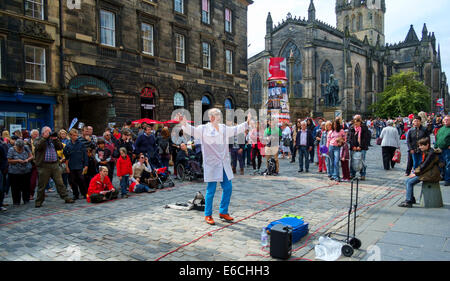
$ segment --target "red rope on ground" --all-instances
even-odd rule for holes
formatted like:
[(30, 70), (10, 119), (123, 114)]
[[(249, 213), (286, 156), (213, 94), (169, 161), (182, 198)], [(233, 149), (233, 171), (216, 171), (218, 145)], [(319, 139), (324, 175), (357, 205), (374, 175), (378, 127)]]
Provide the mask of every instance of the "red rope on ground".
[(310, 190), (310, 191), (303, 194), (286, 200), (268, 207), (252, 214), (244, 218), (227, 225), (211, 231), (193, 240), (192, 241), (182, 245), (175, 249), (155, 259), (155, 261), (158, 261), (165, 257), (178, 251), (183, 248), (188, 246), (198, 241), (204, 237), (207, 236), (212, 236), (212, 233), (220, 231), (250, 218), (258, 214), (285, 203), (290, 201), (295, 200), (308, 195), (313, 192), (322, 189), (328, 188), (332, 186), (338, 185), (340, 183), (334, 183), (327, 186), (320, 187)]

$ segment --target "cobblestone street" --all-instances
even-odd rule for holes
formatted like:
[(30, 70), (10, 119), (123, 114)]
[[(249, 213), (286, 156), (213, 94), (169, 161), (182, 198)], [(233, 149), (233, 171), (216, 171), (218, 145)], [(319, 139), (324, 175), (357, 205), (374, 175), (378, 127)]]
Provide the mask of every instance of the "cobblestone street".
[[(36, 209), (33, 204), (11, 207), (0, 215), (0, 260), (83, 260), (127, 261), (132, 260), (193, 261), (271, 261), (267, 249), (261, 249), (260, 242), (261, 228), (287, 214), (302, 215), (310, 227), (309, 234), (294, 246), (292, 259), (314, 259), (314, 246), (320, 235), (345, 227), (350, 198), (350, 183), (335, 184), (323, 174), (318, 174), (316, 166), (311, 167), (309, 174), (298, 174), (298, 162), (291, 164), (285, 159), (281, 161), (280, 177), (251, 176), (252, 168), (245, 168), (246, 175), (236, 177), (233, 181), (233, 193), (230, 208), (231, 215), (235, 218), (235, 223), (231, 225), (218, 220), (218, 207), (221, 195), (220, 187), (216, 193), (213, 216), (216, 221), (216, 227), (205, 224), (203, 212), (165, 209), (164, 205), (191, 200), (197, 191), (205, 192), (205, 183), (176, 182), (176, 186), (150, 194), (134, 194), (127, 199), (122, 199), (98, 205), (89, 204), (80, 199), (74, 204), (65, 204), (56, 193), (49, 193), (42, 208)], [(367, 156), (368, 171), (366, 180), (360, 184), (358, 219), (358, 229), (373, 216), (404, 200), (404, 170), (406, 163), (406, 145), (402, 143), (402, 164), (391, 171), (386, 172), (382, 169), (381, 146), (371, 146)], [(365, 240), (360, 251), (356, 251), (351, 260), (364, 258), (368, 245)], [(12, 205), (9, 196), (6, 201)]]

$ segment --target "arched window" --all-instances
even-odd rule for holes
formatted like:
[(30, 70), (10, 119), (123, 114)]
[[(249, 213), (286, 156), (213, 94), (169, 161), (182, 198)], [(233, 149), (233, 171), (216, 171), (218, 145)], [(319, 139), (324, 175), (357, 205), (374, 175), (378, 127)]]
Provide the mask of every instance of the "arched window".
[(329, 82), (331, 73), (332, 74), (334, 74), (334, 69), (332, 64), (327, 60), (323, 63), (323, 64), (320, 70), (321, 82), (321, 91), (322, 97), (325, 96), (326, 90), (326, 88)]
[(361, 70), (359, 64), (357, 64), (355, 69), (354, 80), (354, 95), (355, 103), (357, 106), (357, 110), (360, 109), (361, 102)]
[(234, 106), (232, 100), (229, 98), (228, 97), (225, 101), (224, 105), (225, 107), (225, 109), (234, 109)]
[(183, 94), (179, 92), (176, 92), (174, 95), (174, 108), (177, 109), (181, 108), (185, 108), (185, 99)]
[(205, 95), (205, 96), (202, 97), (202, 105), (206, 105), (210, 106), (211, 105), (211, 101), (209, 97)]
[(354, 14), (352, 17), (352, 29), (351, 29), (354, 33), (356, 30), (356, 18)]
[[(289, 63), (289, 59), (292, 51), (294, 62), (292, 67), (293, 71), (292, 81), (293, 85), (293, 96), (296, 98), (301, 98), (302, 96), (303, 85), (302, 84), (302, 58), (301, 53), (297, 46), (291, 41), (286, 45), (281, 53), (281, 57), (286, 58), (287, 69), (286, 74), (289, 80), (290, 76), (291, 67)], [(289, 82), (287, 88), (288, 93), (291, 93)]]
[(251, 103), (254, 105), (258, 105), (262, 103), (262, 85), (261, 76), (257, 73), (255, 73), (251, 81), (251, 89), (250, 87), (251, 95)]
[(357, 30), (360, 31), (363, 29), (363, 16), (360, 12), (360, 14), (358, 14), (357, 25)]

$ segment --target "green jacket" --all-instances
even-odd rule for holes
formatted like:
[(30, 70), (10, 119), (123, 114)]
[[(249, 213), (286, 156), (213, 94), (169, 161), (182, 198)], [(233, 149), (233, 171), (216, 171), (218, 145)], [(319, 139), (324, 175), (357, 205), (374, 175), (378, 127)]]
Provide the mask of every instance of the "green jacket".
[(437, 135), (436, 136), (436, 140), (435, 147), (442, 149), (447, 149), (450, 145), (450, 127), (445, 127), (445, 126), (440, 129), (439, 130)]
[[(45, 156), (45, 151), (46, 153), (48, 143), (47, 140), (50, 140), (40, 137), (35, 140), (34, 144), (35, 148), (35, 163), (37, 167), (39, 167), (43, 165)], [(52, 141), (56, 151), (61, 150), (63, 149), (63, 145), (59, 139), (56, 139)]]

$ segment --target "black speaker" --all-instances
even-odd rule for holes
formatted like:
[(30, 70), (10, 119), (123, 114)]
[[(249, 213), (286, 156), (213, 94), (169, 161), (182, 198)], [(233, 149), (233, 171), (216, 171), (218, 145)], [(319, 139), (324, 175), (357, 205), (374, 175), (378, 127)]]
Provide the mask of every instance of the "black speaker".
[(270, 233), (270, 255), (274, 258), (283, 259), (287, 259), (291, 257), (292, 249), (292, 228), (288, 226), (282, 224), (278, 224), (273, 226)]

